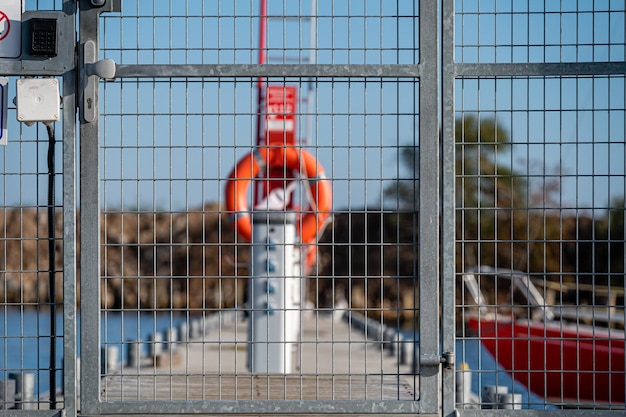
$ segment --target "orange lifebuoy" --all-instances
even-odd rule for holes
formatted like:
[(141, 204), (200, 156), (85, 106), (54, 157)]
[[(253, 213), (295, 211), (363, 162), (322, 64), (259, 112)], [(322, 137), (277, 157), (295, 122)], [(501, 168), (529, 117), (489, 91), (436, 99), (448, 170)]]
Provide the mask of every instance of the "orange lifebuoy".
[(260, 147), (244, 156), (238, 163), (230, 174), (225, 191), (226, 209), (232, 215), (238, 234), (247, 241), (251, 241), (252, 235), (252, 225), (248, 203), (248, 189), (251, 183), (264, 168), (283, 167), (297, 172), (307, 180), (309, 184), (310, 198), (309, 205), (304, 211), (297, 223), (296, 229), (301, 243), (307, 244), (313, 242), (329, 217), (332, 204), (332, 195), (330, 182), (325, 176), (323, 168), (309, 152), (295, 147)]

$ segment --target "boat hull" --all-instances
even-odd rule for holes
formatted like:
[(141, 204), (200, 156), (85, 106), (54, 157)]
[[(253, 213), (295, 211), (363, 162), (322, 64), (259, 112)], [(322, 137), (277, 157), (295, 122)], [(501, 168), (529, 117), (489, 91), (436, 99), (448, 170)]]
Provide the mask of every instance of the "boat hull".
[(503, 318), (473, 317), (468, 320), (469, 327), (478, 334), (483, 345), (495, 358), (500, 365), (512, 375), (514, 379), (526, 386), (535, 394), (557, 404), (593, 404), (597, 406), (623, 405), (625, 401), (624, 331), (616, 329), (612, 330), (587, 326), (577, 326), (556, 322), (544, 322)]

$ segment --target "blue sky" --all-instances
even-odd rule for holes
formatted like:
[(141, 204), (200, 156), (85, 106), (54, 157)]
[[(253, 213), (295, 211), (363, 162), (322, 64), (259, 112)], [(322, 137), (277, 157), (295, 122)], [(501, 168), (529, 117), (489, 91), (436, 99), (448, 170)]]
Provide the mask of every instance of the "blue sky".
[[(119, 205), (119, 188), (123, 186), (131, 201), (139, 199), (141, 206), (174, 209), (198, 206), (201, 202), (220, 200), (226, 178), (237, 160), (255, 145), (256, 79), (233, 80), (199, 80), (164, 82), (125, 80), (121, 83), (105, 84), (106, 141), (104, 155), (105, 175), (112, 181), (105, 181), (104, 205)], [(416, 134), (417, 86), (414, 80), (320, 80), (309, 90), (308, 79), (269, 80), (298, 86), (300, 97), (308, 92), (313, 100), (308, 108), (301, 101), (300, 110), (314, 115), (297, 119), (298, 136), (315, 154), (333, 180), (336, 207), (363, 208), (366, 203), (381, 204), (381, 188), (398, 176), (398, 137), (404, 145), (413, 142)], [(187, 10), (175, 9), (171, 4), (124, 2), (123, 18), (107, 17), (102, 28), (104, 56), (125, 64), (146, 63), (258, 63), (258, 2), (199, 2), (190, 2)], [(405, 2), (400, 6), (391, 2), (319, 2), (316, 23), (318, 35), (311, 50), (309, 3), (269, 1), (268, 15), (290, 15), (288, 19), (268, 19), (268, 63), (417, 63), (417, 28), (414, 6)], [(187, 183), (180, 187), (165, 184), (170, 177)], [(170, 167), (170, 172), (155, 171), (154, 164)], [(122, 142), (145, 149), (120, 149)], [(132, 162), (138, 153), (144, 155), (136, 167)], [(398, 36), (399, 28), (408, 29), (409, 36)], [(173, 151), (152, 148), (172, 144)], [(149, 179), (156, 178), (165, 180), (156, 187)], [(128, 177), (137, 179), (133, 185), (125, 181)], [(123, 125), (124, 135), (114, 133)], [(312, 125), (307, 138), (307, 119)], [(188, 18), (167, 17), (186, 14)]]
[[(236, 161), (255, 145), (256, 85), (255, 79), (181, 80), (124, 79), (102, 84), (102, 202), (105, 209), (132, 208), (182, 210), (221, 200), (226, 178)], [(495, 117), (511, 134), (511, 152), (500, 154), (498, 162), (509, 165), (541, 187), (544, 173), (561, 184), (560, 195), (565, 207), (605, 207), (610, 199), (624, 195), (625, 77), (606, 77), (457, 80), (456, 92), (457, 115), (476, 114), (488, 118)], [(315, 153), (333, 182), (336, 209), (391, 204), (380, 191), (398, 177), (411, 174), (397, 163), (400, 146), (418, 144), (418, 85), (414, 80), (374, 79), (367, 80), (321, 79), (308, 90), (308, 79), (272, 80), (298, 86), (300, 95), (308, 91), (313, 100), (309, 109), (300, 102), (300, 111), (312, 114), (298, 118), (299, 138)], [(459, 63), (624, 61), (625, 54), (624, 1), (456, 1), (456, 58)], [(173, 2), (124, 0), (122, 13), (102, 15), (102, 56), (123, 64), (204, 63), (241, 64), (258, 62), (258, 0)], [(310, 2), (269, 0), (269, 15), (289, 17), (268, 20), (268, 56), (272, 63), (287, 62), (413, 64), (419, 62), (417, 5), (409, 1), (367, 0), (362, 2), (318, 0), (313, 44), (310, 38)], [(6, 174), (0, 185), (4, 205), (15, 204), (29, 198), (31, 188), (39, 189), (40, 201), (45, 201), (45, 179), (38, 179), (34, 172), (45, 172), (45, 147), (36, 148), (37, 127), (19, 127), (10, 112), (10, 138), (21, 132), (21, 140), (0, 151), (0, 160)], [(27, 1), (27, 9), (59, 7), (60, 1)]]

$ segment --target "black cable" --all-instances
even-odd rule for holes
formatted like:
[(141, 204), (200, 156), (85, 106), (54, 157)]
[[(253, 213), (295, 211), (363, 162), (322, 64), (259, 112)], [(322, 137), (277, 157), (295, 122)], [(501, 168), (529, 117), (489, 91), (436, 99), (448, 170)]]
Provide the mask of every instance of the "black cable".
[(46, 124), (49, 141), (47, 158), (48, 172), (48, 244), (49, 266), (48, 270), (49, 278), (49, 295), (50, 317), (50, 367), (49, 371), (50, 395), (50, 409), (56, 409), (56, 253), (55, 230), (56, 226), (55, 211), (55, 142), (56, 144), (54, 129), (52, 124)]

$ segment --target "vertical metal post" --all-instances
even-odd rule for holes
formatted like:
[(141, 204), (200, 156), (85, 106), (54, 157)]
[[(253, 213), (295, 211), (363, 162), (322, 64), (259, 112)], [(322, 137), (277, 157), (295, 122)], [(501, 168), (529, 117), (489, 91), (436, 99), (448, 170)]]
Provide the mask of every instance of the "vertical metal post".
[(273, 212), (258, 212), (253, 214), (253, 237), (251, 251), (251, 281), (249, 298), (251, 306), (251, 313), (249, 317), (249, 331), (250, 343), (248, 347), (248, 362), (250, 370), (255, 373), (293, 373), (292, 358), (293, 347), (299, 333), (300, 317), (300, 278), (294, 273), (295, 247), (295, 213)]
[[(98, 26), (99, 10), (93, 8), (89, 0), (80, 0), (79, 58), (80, 78), (79, 86), (80, 90), (80, 115), (81, 119), (80, 132), (80, 196), (81, 208), (80, 212), (81, 292), (81, 315), (80, 332), (82, 336), (91, 335), (81, 339), (81, 411), (86, 412), (96, 409), (100, 395), (100, 319), (99, 314), (100, 292), (100, 256), (99, 245), (100, 234), (99, 150), (99, 128), (98, 117), (89, 122), (85, 121), (83, 99), (88, 78), (86, 74), (84, 52), (86, 42), (93, 41), (96, 46), (95, 56), (97, 57), (97, 50), (99, 43), (99, 33)], [(96, 98), (98, 89), (98, 81), (95, 81)]]
[(419, 148), (419, 235), (418, 239), (419, 255), (419, 304), (421, 313), (419, 326), (420, 336), (420, 384), (420, 400), (423, 413), (438, 413), (440, 409), (441, 383), (439, 358), (440, 350), (439, 298), (440, 294), (440, 237), (439, 233), (440, 213), (440, 152), (439, 127), (440, 91), (439, 87), (440, 73), (438, 32), (440, 1), (421, 1), (419, 5), (420, 27), (419, 40), (420, 67), (419, 104)]
[[(454, 39), (454, 0), (444, 0), (443, 4), (441, 24), (442, 38), (442, 59), (441, 63), (442, 81), (442, 137), (442, 237), (442, 274), (441, 278), (442, 298), (442, 352), (452, 352), (452, 359), (455, 354), (456, 328), (455, 317), (455, 296), (456, 292), (455, 267), (455, 165), (455, 94)], [(453, 367), (444, 367), (442, 376), (443, 390), (442, 406), (443, 416), (450, 416), (455, 414), (456, 401), (455, 396), (455, 371)]]
[[(77, 222), (76, 185), (76, 86), (77, 72), (75, 68), (64, 73), (63, 80), (63, 336), (64, 345), (63, 378), (63, 385), (65, 416), (72, 417), (77, 416), (77, 376), (76, 371), (77, 345), (76, 288), (77, 284), (76, 275), (76, 226)], [(64, 0), (64, 12), (74, 16), (77, 11), (76, 2), (72, 0)], [(59, 41), (75, 45), (76, 39), (72, 36)]]

